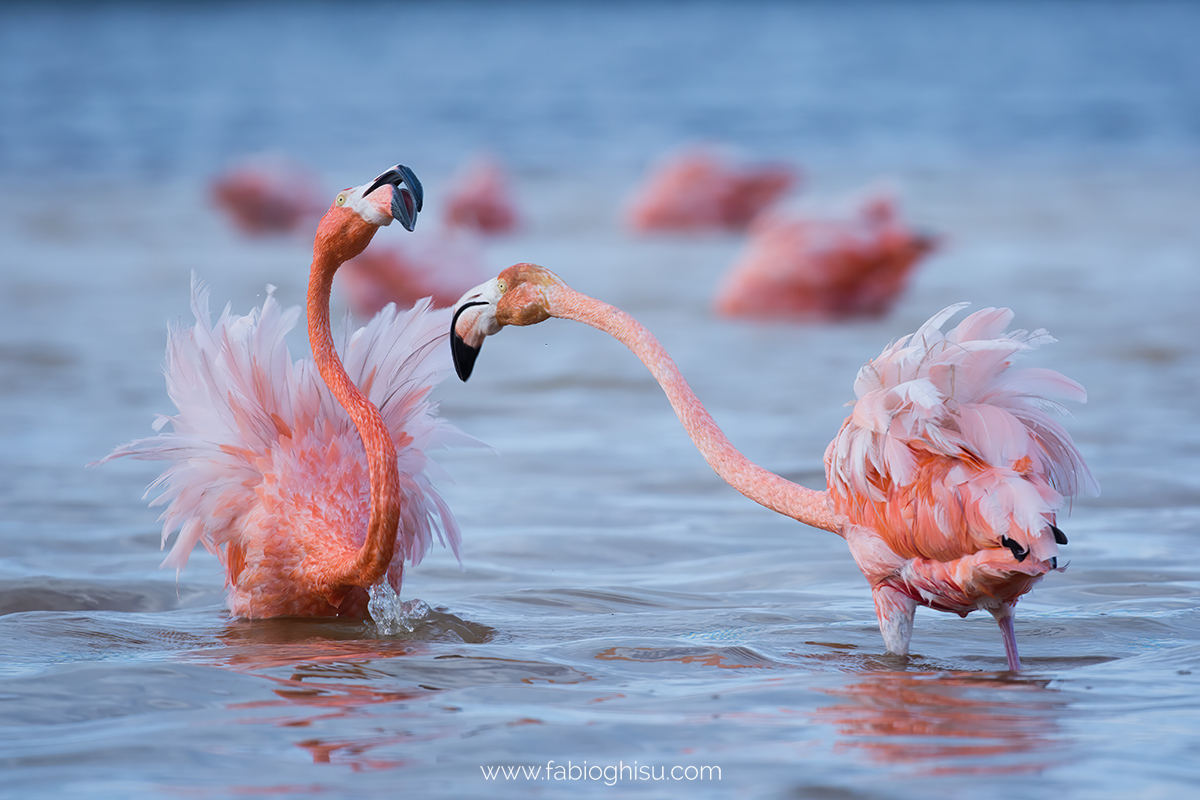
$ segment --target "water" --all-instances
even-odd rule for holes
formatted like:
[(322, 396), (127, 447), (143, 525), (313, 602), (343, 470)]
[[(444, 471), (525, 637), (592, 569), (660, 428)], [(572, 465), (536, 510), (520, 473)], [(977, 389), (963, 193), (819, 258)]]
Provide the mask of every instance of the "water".
[[(1200, 786), (1200, 563), (1194, 546), (1200, 527), (1200, 324), (1194, 310), (1200, 283), (1197, 9), (1190, 5), (1073, 3), (733, 6), (719, 4), (455, 6), (3, 6), (0, 19), (0, 573), (0, 762), (12, 796), (530, 796), (895, 798), (938, 797), (1180, 797)], [(192, 269), (243, 313), (274, 283), (282, 303), (302, 302), (310, 246), (302, 237), (247, 241), (228, 229), (204, 199), (207, 175), (238, 156), (270, 148), (311, 164), (334, 189), (367, 179), (400, 157), (419, 169), (435, 214), (439, 187), (463, 157), (486, 147), (513, 165), (527, 228), (487, 247), (495, 266), (535, 259), (583, 290), (627, 308), (658, 334), (731, 439), (759, 463), (807, 485), (821, 486), (823, 448), (842, 420), (857, 366), (951, 301), (1013, 306), (1020, 327), (1047, 327), (1058, 339), (1038, 360), (1083, 382), (1091, 398), (1067, 423), (1105, 491), (1077, 502), (1066, 521), (1068, 571), (1051, 576), (1020, 603), (1017, 627), (1026, 672), (1009, 677), (993, 622), (920, 610), (910, 660), (884, 655), (867, 588), (840, 541), (762, 510), (722, 485), (694, 451), (647, 372), (619, 344), (580, 326), (554, 321), (489, 341), (470, 384), (442, 387), (443, 414), (497, 449), (441, 455), (457, 482), (443, 488), (464, 529), (464, 565), (440, 549), (407, 575), (401, 600), (427, 603), (393, 632), (348, 621), (230, 621), (215, 559), (198, 553), (180, 576), (161, 571), (157, 515), (139, 497), (155, 466), (129, 462), (84, 469), (168, 408), (160, 374), (166, 321), (185, 317)], [(740, 247), (738, 236), (633, 240), (615, 225), (620, 203), (644, 164), (683, 139), (711, 138), (804, 163), (807, 197), (832, 197), (886, 174), (902, 190), (907, 216), (948, 238), (888, 320), (805, 328), (720, 322), (708, 313), (711, 290)], [(486, 778), (481, 767), (541, 767), (539, 777)]]

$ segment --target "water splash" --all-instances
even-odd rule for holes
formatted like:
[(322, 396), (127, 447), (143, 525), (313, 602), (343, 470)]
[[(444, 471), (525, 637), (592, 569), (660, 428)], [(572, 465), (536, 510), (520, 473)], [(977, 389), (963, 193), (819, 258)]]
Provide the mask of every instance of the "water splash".
[(412, 634), (422, 620), (426, 619), (431, 610), (424, 601), (417, 599), (403, 602), (385, 578), (377, 584), (368, 588), (369, 598), (368, 611), (378, 633), (386, 635)]

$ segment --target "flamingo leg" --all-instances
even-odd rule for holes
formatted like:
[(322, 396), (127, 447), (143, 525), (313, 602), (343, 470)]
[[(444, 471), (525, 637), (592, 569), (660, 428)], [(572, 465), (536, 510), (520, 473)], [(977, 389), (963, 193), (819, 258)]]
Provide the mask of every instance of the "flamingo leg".
[(1021, 670), (1015, 635), (1013, 609), (1011, 605), (1006, 604), (996, 609), (989, 609), (998, 623), (1002, 634), (1009, 671), (1016, 672)]
[(873, 588), (872, 592), (876, 608), (881, 633), (888, 652), (897, 655), (907, 655), (912, 634), (916, 603), (913, 599), (896, 589), (884, 583)]

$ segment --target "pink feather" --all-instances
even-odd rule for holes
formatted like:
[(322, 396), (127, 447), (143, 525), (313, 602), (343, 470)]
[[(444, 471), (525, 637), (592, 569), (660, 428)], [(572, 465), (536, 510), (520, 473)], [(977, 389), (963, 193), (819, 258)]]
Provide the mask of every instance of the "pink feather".
[[(241, 317), (226, 308), (214, 325), (210, 317), (207, 289), (193, 277), (192, 302), (195, 324), (169, 330), (166, 370), (167, 390), (178, 412), (155, 420), (156, 435), (121, 446), (102, 461), (122, 457), (169, 462), (146, 493), (158, 493), (151, 505), (167, 505), (162, 517), (164, 545), (173, 531), (180, 531), (163, 565), (182, 570), (197, 542), (221, 555), (221, 546), (232, 541), (248, 549), (281, 546), (279, 528), (266, 520), (277, 508), (303, 509), (306, 500), (320, 495), (324, 508), (299, 514), (294, 529), (317, 523), (313, 513), (349, 520), (355, 547), (364, 539), (370, 502), (364, 446), (348, 415), (321, 380), (311, 359), (292, 360), (284, 338), (299, 320), (300, 308), (282, 308), (270, 286), (262, 306)], [(447, 477), (425, 454), (433, 448), (480, 443), (437, 417), (437, 408), (428, 391), (451, 373), (451, 358), (445, 340), (450, 321), (449, 309), (432, 310), (428, 298), (405, 312), (388, 305), (361, 330), (345, 332), (342, 350), (348, 374), (359, 387), (370, 383), (368, 397), (378, 406), (396, 444), (404, 511), (393, 564), (418, 563), (431, 548), (434, 535), (460, 557), (460, 535), (453, 514), (432, 484), (429, 473)]]

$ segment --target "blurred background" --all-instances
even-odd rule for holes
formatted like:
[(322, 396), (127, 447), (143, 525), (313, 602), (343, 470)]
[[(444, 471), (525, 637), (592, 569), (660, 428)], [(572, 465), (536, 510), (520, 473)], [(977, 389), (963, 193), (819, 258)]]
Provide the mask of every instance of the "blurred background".
[(1200, 146), (1194, 4), (1183, 2), (924, 2), (377, 3), (5, 3), (0, 11), (0, 171), (15, 177), (88, 176), (157, 179), (207, 175), (246, 155), (275, 150), (336, 174), (404, 158), (430, 172), (455, 167), (465, 153), (488, 149), (522, 171), (641, 170), (650, 159), (682, 141), (711, 138), (765, 156), (874, 163), (883, 168), (1037, 158), (1055, 163), (1193, 157)]

